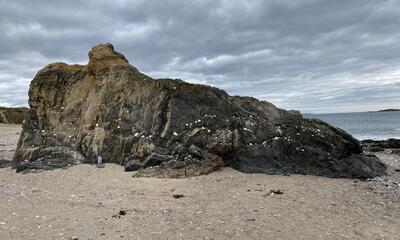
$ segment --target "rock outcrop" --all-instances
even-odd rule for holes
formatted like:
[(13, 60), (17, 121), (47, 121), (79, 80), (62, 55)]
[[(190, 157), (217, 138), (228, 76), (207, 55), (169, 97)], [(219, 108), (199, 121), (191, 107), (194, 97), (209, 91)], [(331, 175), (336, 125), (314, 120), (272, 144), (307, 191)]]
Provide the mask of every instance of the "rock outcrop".
[(389, 138), (391, 139), (383, 140), (374, 140), (370, 139), (366, 140), (362, 140), (361, 143), (362, 146), (364, 151), (373, 152), (390, 151), (399, 152), (400, 148), (400, 139)]
[(0, 123), (7, 124), (22, 124), (26, 117), (27, 113), (30, 110), (27, 108), (22, 107), (18, 108), (12, 108), (0, 107)]
[(363, 155), (359, 142), (350, 135), (319, 120), (304, 119), (299, 112), (279, 109), (270, 103), (249, 97), (229, 96), (226, 92), (209, 86), (190, 84), (180, 80), (164, 79), (155, 80), (139, 72), (135, 67), (131, 66), (123, 55), (116, 52), (111, 44), (95, 46), (89, 53), (89, 63), (85, 65), (68, 65), (64, 63), (51, 64), (40, 70), (31, 83), (29, 94), (30, 111), (26, 120), (13, 161), (13, 166), (19, 171), (31, 169), (50, 169), (64, 167), (78, 163), (94, 163), (99, 154), (104, 161), (124, 165), (127, 171), (136, 171), (135, 176), (181, 177), (205, 174), (224, 166), (230, 166), (245, 173), (264, 173), (283, 174), (290, 173), (309, 174), (333, 177), (368, 178), (385, 174), (387, 168), (377, 158)]

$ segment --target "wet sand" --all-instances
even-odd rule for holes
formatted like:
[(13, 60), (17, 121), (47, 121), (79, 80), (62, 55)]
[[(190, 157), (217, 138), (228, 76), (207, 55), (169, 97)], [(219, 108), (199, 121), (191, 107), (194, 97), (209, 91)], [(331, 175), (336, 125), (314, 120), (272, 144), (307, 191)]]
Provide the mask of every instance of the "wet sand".
[[(360, 181), (349, 179), (334, 179), (302, 175), (278, 176), (259, 174), (244, 174), (229, 168), (204, 176), (182, 179), (131, 178), (132, 173), (124, 173), (122, 167), (107, 163), (105, 168), (100, 169), (90, 165), (79, 165), (63, 170), (43, 171), (38, 173), (20, 174), (9, 168), (0, 169), (0, 239), (70, 239), (74, 237), (82, 239), (288, 239), (400, 239), (400, 199), (397, 193), (400, 187), (397, 181), (400, 173), (390, 170), (390, 176), (370, 181)], [(8, 126), (0, 125), (0, 149), (15, 149), (20, 126)], [(272, 194), (270, 190), (279, 190), (284, 194)], [(393, 162), (400, 159), (393, 157), (385, 160)]]

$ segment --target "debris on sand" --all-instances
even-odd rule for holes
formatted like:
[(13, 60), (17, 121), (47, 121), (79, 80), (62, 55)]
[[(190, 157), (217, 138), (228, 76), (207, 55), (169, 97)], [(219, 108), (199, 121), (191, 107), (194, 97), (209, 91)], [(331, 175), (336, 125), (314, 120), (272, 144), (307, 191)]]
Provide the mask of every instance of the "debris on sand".
[(122, 217), (120, 216), (124, 216), (128, 213), (124, 210), (121, 210), (117, 213), (119, 214), (116, 214), (112, 215), (112, 218), (118, 218), (118, 219)]
[(182, 194), (176, 194), (172, 195), (172, 197), (176, 199), (186, 197)]
[(278, 189), (276, 190), (271, 190), (269, 191), (269, 195), (272, 196), (275, 194), (279, 195), (284, 194), (284, 192)]

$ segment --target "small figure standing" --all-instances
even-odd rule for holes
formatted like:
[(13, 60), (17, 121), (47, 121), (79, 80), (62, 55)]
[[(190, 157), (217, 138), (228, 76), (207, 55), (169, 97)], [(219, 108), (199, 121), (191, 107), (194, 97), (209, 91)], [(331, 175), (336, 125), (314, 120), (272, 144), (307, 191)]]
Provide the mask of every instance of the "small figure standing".
[(102, 163), (102, 157), (99, 155), (97, 158), (97, 167), (100, 168), (104, 167)]

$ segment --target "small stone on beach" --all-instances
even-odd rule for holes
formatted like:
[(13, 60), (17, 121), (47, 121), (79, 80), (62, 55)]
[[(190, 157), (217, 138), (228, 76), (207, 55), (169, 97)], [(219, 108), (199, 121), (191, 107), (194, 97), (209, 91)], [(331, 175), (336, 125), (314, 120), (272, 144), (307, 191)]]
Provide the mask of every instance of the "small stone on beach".
[(178, 199), (179, 198), (186, 197), (182, 194), (175, 194), (173, 195), (172, 196), (172, 197)]

